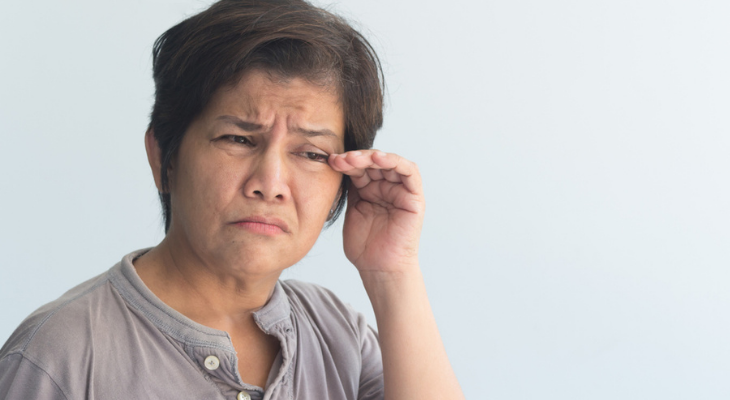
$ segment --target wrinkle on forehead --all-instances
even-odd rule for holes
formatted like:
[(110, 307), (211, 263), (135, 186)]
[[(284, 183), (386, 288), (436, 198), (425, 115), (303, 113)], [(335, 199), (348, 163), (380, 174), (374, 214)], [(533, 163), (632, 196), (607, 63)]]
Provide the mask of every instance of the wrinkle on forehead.
[(253, 75), (259, 80), (264, 79), (276, 85), (288, 86), (295, 80), (299, 80), (312, 86), (320, 88), (323, 93), (328, 93), (336, 96), (341, 108), (343, 103), (343, 86), (334, 72), (330, 73), (324, 72), (320, 74), (312, 74), (312, 77), (294, 74), (290, 75), (280, 73), (272, 69), (264, 68), (253, 68), (240, 74), (227, 85), (221, 88), (223, 90), (233, 90), (241, 84), (241, 82)]
[(212, 99), (206, 112), (208, 118), (217, 119), (224, 115), (230, 115), (242, 119), (251, 126), (258, 125), (262, 131), (270, 130), (275, 123), (285, 123), (287, 128), (309, 136), (322, 136), (320, 132), (333, 133), (338, 137), (344, 138), (345, 119), (342, 105), (331, 86), (315, 85), (305, 79), (297, 77), (274, 79), (264, 71), (252, 70), (242, 76), (236, 85), (227, 87), (216, 93)]

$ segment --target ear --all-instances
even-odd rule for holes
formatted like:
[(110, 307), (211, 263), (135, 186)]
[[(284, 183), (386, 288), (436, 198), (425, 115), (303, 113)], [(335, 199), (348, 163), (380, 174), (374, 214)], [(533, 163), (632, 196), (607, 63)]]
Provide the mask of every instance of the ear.
[(154, 136), (154, 132), (152, 128), (149, 128), (145, 135), (145, 145), (148, 161), (152, 170), (155, 184), (159, 192), (162, 193), (161, 172), (161, 153), (158, 142)]

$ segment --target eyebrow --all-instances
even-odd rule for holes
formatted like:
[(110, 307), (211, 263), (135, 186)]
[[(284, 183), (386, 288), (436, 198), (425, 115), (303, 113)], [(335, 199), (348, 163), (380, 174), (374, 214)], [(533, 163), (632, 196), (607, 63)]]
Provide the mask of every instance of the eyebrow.
[[(264, 126), (260, 124), (245, 121), (237, 117), (228, 115), (223, 115), (216, 118), (216, 120), (219, 120), (236, 125), (241, 129), (248, 132), (254, 132), (263, 130)], [(317, 130), (306, 129), (299, 127), (294, 127), (293, 131), (307, 137), (327, 136), (339, 139), (339, 137), (332, 131), (326, 128)]]
[(326, 136), (340, 139), (335, 133), (328, 129), (314, 130), (310, 130), (298, 127), (293, 129), (293, 130), (307, 137)]

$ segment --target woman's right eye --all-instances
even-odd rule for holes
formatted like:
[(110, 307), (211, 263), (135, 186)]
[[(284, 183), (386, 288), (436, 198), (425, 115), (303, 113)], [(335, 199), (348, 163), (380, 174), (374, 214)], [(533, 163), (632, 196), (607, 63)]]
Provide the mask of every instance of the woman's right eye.
[(238, 144), (249, 145), (249, 146), (253, 144), (251, 140), (248, 137), (235, 135), (226, 135), (221, 138)]

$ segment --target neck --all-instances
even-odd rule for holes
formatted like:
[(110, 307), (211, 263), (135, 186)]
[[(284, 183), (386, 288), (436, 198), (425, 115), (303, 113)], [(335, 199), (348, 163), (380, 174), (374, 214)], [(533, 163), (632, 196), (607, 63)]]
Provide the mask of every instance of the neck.
[(190, 247), (177, 243), (168, 236), (156, 247), (136, 260), (134, 264), (138, 274), (147, 287), (166, 304), (194, 321), (210, 327), (222, 330), (229, 330), (231, 326), (249, 325), (254, 323), (252, 314), (264, 306), (271, 296), (281, 272), (263, 275), (245, 273), (246, 269), (239, 266), (223, 265), (207, 262), (201, 257), (196, 255)]

